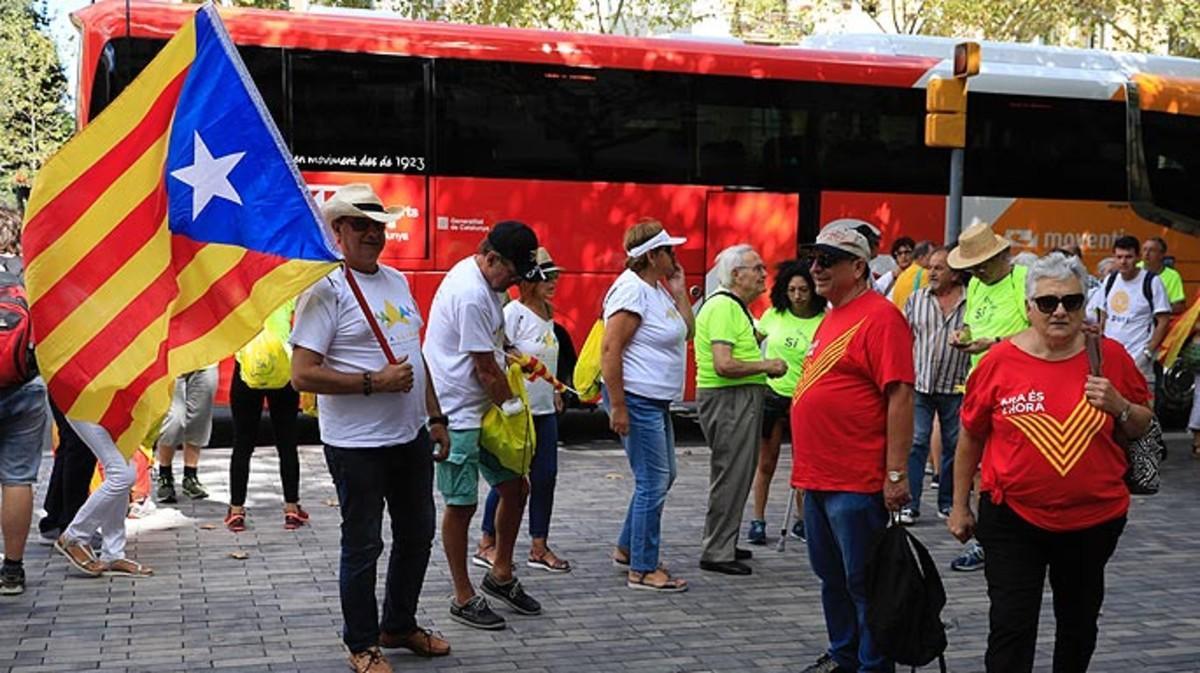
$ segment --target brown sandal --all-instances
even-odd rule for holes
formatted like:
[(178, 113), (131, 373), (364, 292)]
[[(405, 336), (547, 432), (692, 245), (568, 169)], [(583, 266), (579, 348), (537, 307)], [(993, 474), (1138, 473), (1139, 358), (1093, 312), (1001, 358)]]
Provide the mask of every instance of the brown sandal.
[(110, 575), (128, 577), (150, 577), (154, 574), (152, 569), (137, 562), (126, 558), (122, 558), (109, 562), (105, 567), (104, 571), (106, 575)]
[(81, 542), (67, 539), (64, 533), (55, 542), (53, 548), (67, 559), (71, 566), (81, 573), (91, 577), (100, 577), (106, 566), (96, 558), (89, 547)]
[[(688, 587), (686, 580), (673, 577), (662, 567), (650, 573), (638, 573), (632, 570), (630, 575), (636, 575), (637, 579), (627, 578), (627, 588), (652, 591), (660, 593), (678, 593), (687, 591)], [(665, 578), (664, 582), (660, 584), (648, 583), (647, 578), (661, 572)]]
[(551, 573), (567, 573), (571, 572), (572, 568), (571, 564), (566, 560), (558, 557), (553, 551), (546, 547), (540, 555), (536, 555), (532, 550), (527, 560), (527, 567), (544, 570)]

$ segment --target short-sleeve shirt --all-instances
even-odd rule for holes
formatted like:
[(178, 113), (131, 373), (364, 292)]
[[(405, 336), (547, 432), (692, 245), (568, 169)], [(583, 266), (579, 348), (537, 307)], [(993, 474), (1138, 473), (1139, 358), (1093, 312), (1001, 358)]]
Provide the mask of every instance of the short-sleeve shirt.
[[(962, 426), (968, 432), (985, 440), (980, 487), (996, 503), (1005, 503), (1022, 518), (1040, 528), (1053, 531), (1081, 530), (1124, 515), (1129, 506), (1129, 492), (1123, 480), (1127, 465), (1124, 449), (1114, 440), (1114, 417), (1088, 404), (1083, 390), (1090, 369), (1086, 350), (1067, 360), (1050, 362), (1028, 354), (1010, 342), (997, 344), (970, 376), (960, 414)], [(1130, 403), (1145, 405), (1150, 397), (1144, 377), (1120, 344), (1108, 338), (1102, 340), (1102, 372)]]
[(903, 315), (884, 296), (868, 291), (843, 306), (828, 310), (816, 333), (793, 399), (791, 422), (793, 445), (792, 485), (800, 488), (824, 491), (876, 493), (881, 490), (884, 478), (887, 437), (887, 385), (895, 383), (914, 383), (912, 335)]
[(626, 270), (615, 280), (604, 301), (603, 314), (606, 322), (618, 312), (625, 311), (639, 316), (640, 322), (622, 355), (624, 387), (625, 392), (656, 400), (669, 401), (681, 399), (686, 371), (686, 348), (687, 326), (675, 305), (675, 301), (667, 291), (659, 285), (647, 283), (631, 270)]
[(455, 264), (447, 274), (436, 292), (430, 309), (429, 324), (426, 334), (425, 352), (433, 382), (443, 414), (449, 416), (451, 430), (468, 430), (481, 428), (483, 415), (493, 402), (480, 382), (471, 357), (471, 353), (492, 353), (503, 371), (504, 320), (500, 294), (491, 289), (472, 255)]
[(738, 300), (724, 292), (717, 292), (707, 298), (696, 317), (696, 331), (694, 343), (697, 388), (718, 388), (754, 384), (766, 384), (767, 374), (762, 373), (740, 378), (730, 378), (719, 375), (715, 370), (712, 349), (713, 344), (718, 343), (730, 346), (732, 359), (744, 362), (759, 362), (764, 358), (755, 334), (755, 327), (749, 314)]
[[(381, 265), (375, 273), (352, 272), (395, 357), (404, 358), (413, 366), (414, 384), (410, 392), (376, 392), (369, 396), (358, 394), (318, 394), (320, 436), (323, 443), (344, 448), (374, 448), (411, 442), (427, 421), (425, 398), (426, 374), (420, 347), (421, 316), (406, 279), (400, 271)], [(323, 366), (338, 372), (354, 374), (379, 371), (387, 365), (387, 359), (352, 292), (343, 271), (338, 270), (313, 285), (298, 301), (290, 343), (323, 355)]]
[[(1020, 265), (1013, 265), (1011, 273), (990, 286), (977, 278), (970, 279), (967, 290), (965, 323), (970, 329), (971, 340), (1006, 338), (1031, 326), (1026, 309), (1026, 280), (1028, 269)], [(971, 355), (971, 368), (975, 367), (987, 352)]]
[(803, 365), (814, 335), (825, 316), (824, 312), (808, 318), (801, 318), (788, 310), (780, 311), (772, 307), (765, 310), (758, 321), (758, 331), (766, 335), (765, 346), (765, 357), (769, 359), (783, 359), (787, 364), (788, 370), (784, 376), (777, 378), (769, 378), (767, 382), (772, 391), (781, 396), (790, 398), (794, 392), (803, 370)]
[[(509, 343), (521, 353), (532, 356), (544, 364), (551, 375), (557, 376), (559, 342), (554, 330), (554, 323), (552, 319), (544, 319), (527, 306), (519, 301), (512, 301), (504, 307), (505, 332)], [(556, 414), (553, 386), (546, 380), (539, 378), (533, 381), (525, 381), (531, 410), (534, 415)]]
[(1119, 273), (1115, 276), (1111, 288), (1108, 287), (1108, 279), (1104, 279), (1097, 293), (1093, 295), (1093, 310), (1098, 307), (1105, 313), (1105, 335), (1121, 343), (1132, 358), (1139, 358), (1149, 346), (1158, 314), (1170, 314), (1171, 310), (1165, 287), (1157, 275), (1151, 279), (1151, 295), (1152, 303), (1147, 301), (1144, 290), (1146, 270), (1139, 270), (1134, 278), (1127, 281)]

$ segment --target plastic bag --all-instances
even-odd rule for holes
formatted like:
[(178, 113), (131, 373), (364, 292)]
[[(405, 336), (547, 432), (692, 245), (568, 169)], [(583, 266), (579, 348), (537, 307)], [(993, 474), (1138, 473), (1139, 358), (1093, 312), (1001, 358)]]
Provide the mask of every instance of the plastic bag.
[(300, 412), (307, 416), (314, 418), (318, 418), (318, 412), (317, 397), (315, 393), (307, 392), (299, 392), (299, 408)]
[(522, 371), (517, 363), (508, 367), (507, 376), (510, 388), (522, 403), (520, 411), (510, 414), (500, 407), (493, 405), (484, 415), (481, 425), (480, 444), (481, 448), (494, 455), (503, 467), (513, 472), (523, 475), (528, 475), (536, 446), (536, 438), (533, 421)]
[(601, 358), (602, 344), (605, 328), (603, 320), (598, 319), (591, 328), (580, 351), (575, 365), (572, 381), (582, 403), (596, 404), (601, 398)]
[(286, 343), (270, 330), (264, 329), (234, 355), (240, 366), (240, 377), (251, 389), (279, 389), (287, 386), (291, 379), (290, 352)]

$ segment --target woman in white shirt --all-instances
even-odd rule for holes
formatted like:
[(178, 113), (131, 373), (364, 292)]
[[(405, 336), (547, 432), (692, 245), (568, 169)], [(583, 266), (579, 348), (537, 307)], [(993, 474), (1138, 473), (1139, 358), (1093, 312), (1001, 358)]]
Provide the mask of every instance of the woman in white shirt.
[[(566, 573), (572, 569), (569, 562), (556, 556), (547, 543), (556, 485), (558, 428), (557, 415), (563, 409), (563, 399), (548, 381), (540, 379), (526, 383), (537, 443), (529, 474), (530, 489), (528, 506), (531, 546), (527, 561), (527, 566), (553, 573)], [(504, 306), (504, 322), (507, 341), (520, 353), (534, 357), (545, 365), (551, 375), (557, 376), (559, 343), (554, 331), (552, 300), (554, 296), (560, 271), (544, 248), (539, 247), (536, 254), (537, 267), (518, 285), (519, 299)], [(490, 568), (495, 552), (495, 514), (499, 499), (499, 493), (493, 488), (486, 499), (482, 525), (482, 538), (473, 562), (477, 565)]]
[(627, 569), (628, 588), (673, 593), (687, 590), (687, 582), (671, 575), (659, 562), (661, 517), (665, 500), (676, 475), (674, 440), (669, 409), (671, 401), (681, 397), (686, 369), (686, 344), (694, 332), (694, 320), (683, 271), (672, 250), (687, 239), (670, 237), (658, 221), (644, 219), (625, 232), (626, 268), (606, 294), (603, 311), (605, 327), (601, 359), (604, 402), (610, 413), (610, 427), (620, 435), (634, 476), (634, 491), (613, 558), (614, 564)]

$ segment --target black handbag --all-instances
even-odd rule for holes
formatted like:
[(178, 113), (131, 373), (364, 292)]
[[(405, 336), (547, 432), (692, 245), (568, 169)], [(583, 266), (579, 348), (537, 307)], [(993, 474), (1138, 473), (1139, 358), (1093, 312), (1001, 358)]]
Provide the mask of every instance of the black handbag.
[[(1141, 437), (1130, 439), (1124, 436), (1118, 427), (1115, 431), (1115, 439), (1125, 448), (1128, 466), (1124, 480), (1131, 494), (1140, 495), (1152, 495), (1158, 493), (1160, 486), (1159, 460), (1166, 451), (1161, 425), (1156, 416), (1152, 416), (1148, 429)], [(1085, 341), (1088, 354), (1090, 369), (1093, 376), (1103, 376), (1100, 345), (1100, 338), (1087, 334)]]

